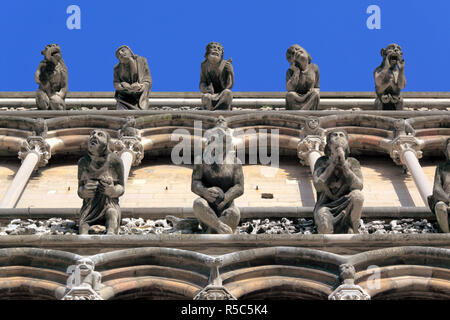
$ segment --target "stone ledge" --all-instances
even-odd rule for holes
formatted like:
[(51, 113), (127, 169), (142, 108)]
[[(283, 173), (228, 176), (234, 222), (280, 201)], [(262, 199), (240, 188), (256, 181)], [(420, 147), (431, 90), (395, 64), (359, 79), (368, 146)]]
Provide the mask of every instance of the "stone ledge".
[(450, 234), (391, 234), (353, 235), (349, 234), (335, 235), (210, 235), (190, 235), (167, 234), (163, 235), (84, 235), (62, 235), (0, 236), (0, 248), (30, 247), (68, 251), (83, 255), (87, 255), (123, 249), (142, 247), (168, 247), (200, 252), (206, 254), (218, 255), (248, 249), (280, 246), (297, 247), (315, 249), (338, 254), (353, 254), (371, 250), (393, 247), (406, 246), (421, 246), (443, 248), (450, 248)]

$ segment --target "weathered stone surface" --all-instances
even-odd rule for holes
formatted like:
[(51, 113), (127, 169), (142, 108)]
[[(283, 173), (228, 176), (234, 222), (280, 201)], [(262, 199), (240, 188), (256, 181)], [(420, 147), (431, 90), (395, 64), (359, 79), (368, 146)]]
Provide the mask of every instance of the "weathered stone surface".
[(41, 61), (35, 74), (35, 81), (39, 84), (39, 88), (36, 92), (36, 104), (39, 109), (46, 110), (50, 109), (55, 110), (62, 110), (66, 109), (65, 100), (68, 90), (68, 71), (63, 59), (62, 59), (60, 46), (56, 44), (50, 44), (45, 47), (45, 49), (41, 52), (45, 59)]
[(80, 234), (87, 234), (89, 230), (89, 226), (96, 224), (105, 224), (108, 234), (117, 234), (120, 225), (121, 217), (119, 202), (119, 197), (123, 195), (124, 191), (124, 168), (122, 160), (109, 149), (109, 135), (106, 131), (100, 130), (95, 130), (91, 132), (88, 144), (88, 155), (80, 159), (78, 163), (78, 196), (83, 199), (83, 205), (80, 211), (80, 215), (79, 230)]
[(436, 169), (432, 195), (428, 196), (428, 202), (431, 209), (436, 216), (440, 228), (443, 232), (448, 233), (450, 232), (448, 216), (449, 215), (450, 195), (450, 138), (446, 140), (444, 152), (446, 156), (447, 161), (438, 165)]
[(320, 100), (319, 89), (320, 91), (320, 82), (319, 69), (316, 64), (311, 63), (311, 57), (308, 52), (297, 44), (295, 44), (287, 49), (286, 57), (291, 66), (286, 73), (286, 87), (287, 91), (286, 100), (286, 110), (317, 110)]
[[(317, 230), (313, 219), (295, 218), (283, 218), (279, 219), (269, 218), (264, 219), (258, 219), (242, 220), (237, 229), (237, 234), (317, 234)], [(40, 235), (73, 235), (78, 233), (78, 227), (74, 221), (68, 219), (54, 218), (46, 220), (38, 220), (26, 219), (28, 220), (14, 219), (4, 227), (0, 227), (0, 235), (29, 235), (33, 234)], [(398, 219), (389, 221), (383, 220), (365, 221), (361, 218), (360, 223), (359, 233), (364, 234), (416, 234), (439, 233), (437, 222), (432, 223), (425, 219), (420, 220), (410, 219)], [(204, 232), (200, 228), (193, 232), (191, 224), (188, 229), (172, 230), (173, 223), (169, 220), (163, 219), (154, 220), (139, 218), (123, 218), (121, 224), (119, 231), (119, 235), (141, 235), (175, 233), (196, 233), (200, 234)], [(89, 234), (104, 234), (105, 230), (105, 226), (95, 225), (90, 227)], [(199, 221), (195, 221), (197, 225)]]
[(234, 71), (232, 65), (232, 59), (225, 60), (223, 59), (224, 51), (223, 47), (220, 43), (214, 42), (210, 42), (206, 48), (205, 59), (201, 65), (200, 85), (199, 86), (202, 93), (202, 104), (204, 109), (211, 110), (231, 110), (232, 96), (232, 92), (231, 90), (234, 84)]
[(317, 194), (317, 200), (314, 210), (314, 219), (319, 233), (357, 233), (359, 228), (361, 213), (364, 197), (361, 191), (363, 187), (363, 179), (359, 162), (354, 158), (348, 157), (350, 150), (348, 143), (347, 133), (343, 130), (337, 129), (327, 133), (327, 143), (324, 151), (326, 155), (318, 159), (315, 165), (313, 175), (313, 181)]
[(390, 44), (381, 50), (381, 55), (383, 58), (381, 65), (375, 69), (374, 73), (376, 94), (377, 98), (375, 102), (375, 110), (403, 110), (403, 99), (400, 94), (400, 91), (405, 87), (406, 83), (404, 68), (405, 62), (403, 58), (401, 47), (396, 44)]
[(115, 97), (117, 104), (116, 106), (117, 110), (144, 110), (148, 109), (148, 98), (152, 84), (152, 80), (149, 67), (146, 58), (134, 54), (128, 46), (120, 46), (116, 52), (116, 56), (120, 62), (114, 67), (114, 86), (116, 90)]

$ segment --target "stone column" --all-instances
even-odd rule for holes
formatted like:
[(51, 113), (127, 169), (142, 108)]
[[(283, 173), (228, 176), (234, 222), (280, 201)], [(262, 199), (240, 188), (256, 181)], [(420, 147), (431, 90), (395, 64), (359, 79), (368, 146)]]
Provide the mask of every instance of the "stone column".
[(421, 166), (418, 160), (422, 157), (422, 149), (424, 142), (416, 137), (408, 135), (402, 135), (395, 138), (392, 142), (390, 153), (391, 157), (397, 165), (405, 165), (411, 174), (425, 205), (428, 206), (428, 196), (432, 194), (432, 186), (425, 175)]
[(313, 173), (315, 164), (318, 158), (324, 155), (323, 151), (325, 146), (325, 139), (321, 136), (317, 136), (309, 135), (300, 140), (297, 149), (298, 156), (302, 165), (306, 166), (306, 165), (310, 166), (311, 173)]
[(37, 136), (30, 136), (23, 143), (18, 154), (19, 158), (23, 161), (11, 184), (5, 194), (0, 204), (0, 208), (13, 208), (24, 189), (33, 171), (38, 167), (42, 167), (46, 165), (51, 156), (51, 152), (50, 147), (43, 137)]

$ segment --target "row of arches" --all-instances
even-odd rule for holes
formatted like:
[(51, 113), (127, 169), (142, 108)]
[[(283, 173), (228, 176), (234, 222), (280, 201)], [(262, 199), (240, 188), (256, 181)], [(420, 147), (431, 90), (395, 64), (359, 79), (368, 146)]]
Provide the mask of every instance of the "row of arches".
[[(170, 248), (157, 248), (149, 247), (128, 249), (96, 254), (89, 257), (95, 264), (95, 270), (101, 273), (103, 288), (98, 292), (103, 299), (193, 299), (208, 283), (211, 259), (219, 259), (220, 263), (219, 271), (223, 286), (238, 299), (295, 299), (324, 300), (342, 283), (339, 274), (339, 265), (349, 264), (355, 267), (355, 284), (360, 286), (374, 299), (450, 299), (450, 249), (411, 246), (389, 248), (364, 252), (349, 256), (344, 256), (313, 249), (286, 247), (275, 247), (238, 251), (215, 257), (196, 252)], [(8, 248), (0, 250), (0, 299), (59, 299), (64, 295), (68, 275), (66, 271), (69, 266), (75, 264), (82, 256), (68, 252), (35, 248)]]

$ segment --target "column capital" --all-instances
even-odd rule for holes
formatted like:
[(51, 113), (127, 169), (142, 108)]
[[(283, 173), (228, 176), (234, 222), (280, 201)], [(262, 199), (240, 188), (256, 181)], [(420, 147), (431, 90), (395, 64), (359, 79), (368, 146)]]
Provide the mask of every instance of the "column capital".
[(404, 155), (406, 151), (412, 151), (418, 160), (422, 157), (422, 153), (421, 149), (423, 149), (424, 141), (415, 137), (411, 135), (401, 135), (392, 140), (390, 147), (390, 155), (394, 162), (398, 165), (406, 165), (405, 158), (404, 160)]
[(116, 153), (120, 156), (125, 152), (129, 152), (132, 154), (133, 158), (132, 166), (138, 166), (141, 162), (144, 156), (144, 149), (140, 138), (136, 137), (129, 136), (125, 136), (120, 139), (116, 140), (114, 144), (114, 149)]
[(36, 153), (39, 158), (37, 165), (37, 167), (43, 167), (48, 164), (48, 161), (51, 157), (51, 149), (49, 144), (45, 140), (42, 136), (28, 136), (27, 140), (23, 141), (18, 153), (18, 157), (23, 161), (30, 152)]
[(297, 154), (301, 164), (305, 166), (309, 166), (309, 156), (311, 152), (318, 152), (322, 156), (324, 155), (325, 141), (323, 136), (312, 135), (308, 135), (300, 140), (297, 147)]
[(128, 151), (133, 155), (133, 159), (132, 166), (138, 166), (141, 162), (144, 156), (144, 150), (143, 146), (141, 142), (142, 138), (141, 135), (140, 130), (135, 128), (136, 124), (136, 121), (134, 117), (127, 117), (126, 121), (118, 132), (119, 139), (115, 141), (114, 148), (116, 153), (120, 156), (124, 152)]

